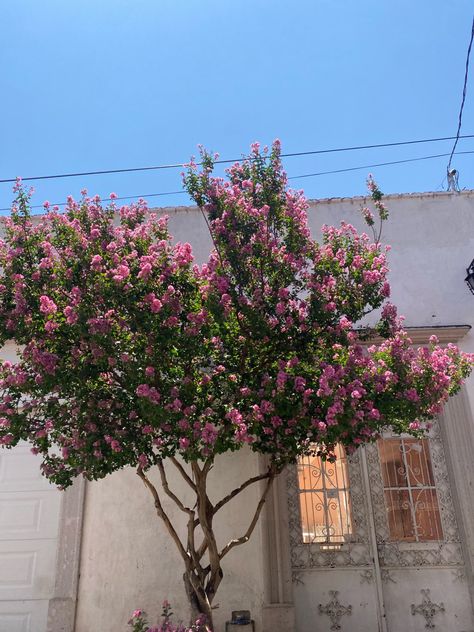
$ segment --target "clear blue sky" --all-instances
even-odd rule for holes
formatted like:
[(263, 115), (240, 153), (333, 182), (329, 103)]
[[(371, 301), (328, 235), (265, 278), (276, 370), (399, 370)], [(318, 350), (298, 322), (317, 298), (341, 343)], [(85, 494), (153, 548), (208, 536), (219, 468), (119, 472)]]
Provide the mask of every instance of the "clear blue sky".
[[(210, 0), (17, 0), (2, 3), (0, 51), (1, 125), (0, 178), (153, 165), (186, 161), (200, 142), (225, 158), (239, 157), (255, 139), (265, 144), (280, 137), (285, 152), (455, 135), (474, 4), (467, 0)], [(37, 182), (34, 203), (63, 201), (68, 193), (77, 196), (82, 188), (106, 196), (112, 191), (122, 196), (180, 190), (179, 170)], [(450, 142), (288, 159), (285, 163), (289, 176), (447, 152), (451, 150)], [(446, 171), (446, 157), (422, 162), (372, 169), (385, 193), (439, 190)], [(364, 194), (366, 170), (293, 181), (294, 186), (305, 190), (309, 198)], [(454, 158), (462, 187), (474, 188), (474, 154)], [(474, 133), (474, 58), (464, 114), (463, 134)], [(189, 203), (187, 195), (175, 195), (149, 200), (160, 206)], [(10, 184), (0, 184), (0, 207), (8, 206), (12, 198)], [(459, 142), (459, 150), (474, 150), (474, 138)]]

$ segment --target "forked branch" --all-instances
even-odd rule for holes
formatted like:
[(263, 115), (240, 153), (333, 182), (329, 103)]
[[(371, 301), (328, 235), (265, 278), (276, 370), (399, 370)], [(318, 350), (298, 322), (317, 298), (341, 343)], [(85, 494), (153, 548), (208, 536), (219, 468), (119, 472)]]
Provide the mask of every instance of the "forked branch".
[(185, 563), (187, 569), (189, 566), (189, 557), (177, 533), (172, 524), (170, 519), (164, 510), (158, 493), (155, 487), (145, 474), (141, 466), (139, 466), (137, 470), (138, 475), (152, 495), (154, 500), (156, 511), (158, 515), (164, 523), (166, 527), (177, 547), (179, 552)]
[(239, 538), (231, 540), (222, 550), (219, 555), (220, 560), (236, 546), (246, 543), (249, 539), (253, 532), (257, 523), (269, 492), (272, 486), (274, 480), (279, 470), (271, 469), (268, 474), (266, 485), (258, 504), (254, 515), (248, 528), (244, 535)]
[(267, 479), (273, 475), (274, 476), (273, 470), (271, 468), (266, 472), (261, 474), (253, 477), (244, 482), (243, 484), (233, 490), (225, 497), (215, 504), (214, 509), (214, 514), (226, 504), (243, 491), (248, 487), (253, 484), (259, 481)]
[(185, 481), (195, 492), (196, 490), (196, 485), (183, 466), (176, 457), (172, 456), (171, 455), (170, 460), (173, 464), (178, 470)]
[(171, 490), (167, 478), (165, 469), (162, 461), (158, 461), (157, 465), (160, 473), (161, 481), (164, 492), (173, 500), (180, 510), (186, 513), (194, 518), (194, 511), (190, 508), (184, 505), (184, 504)]

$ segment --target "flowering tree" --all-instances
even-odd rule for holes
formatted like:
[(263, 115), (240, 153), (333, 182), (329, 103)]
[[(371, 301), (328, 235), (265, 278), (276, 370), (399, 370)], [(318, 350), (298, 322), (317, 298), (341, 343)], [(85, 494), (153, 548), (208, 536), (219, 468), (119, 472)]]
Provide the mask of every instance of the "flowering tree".
[[(144, 201), (117, 209), (113, 199), (105, 208), (97, 197), (69, 200), (64, 214), (53, 208), (36, 222), (29, 215), (29, 195), (18, 185), (17, 200), (5, 225), (5, 239), (0, 245), (0, 343), (13, 339), (19, 348), (19, 362), (1, 364), (0, 443), (8, 448), (26, 439), (42, 457), (43, 474), (64, 489), (80, 474), (92, 481), (127, 466), (135, 467), (183, 560), (185, 585), (194, 616), (204, 612), (212, 629), (212, 603), (223, 577), (222, 564), (227, 553), (251, 537), (274, 477), (300, 455), (315, 453), (333, 460), (335, 443), (342, 443), (350, 453), (361, 443), (375, 439), (387, 424), (399, 432), (420, 433), (468, 373), (472, 359), (451, 346), (413, 349), (392, 305), (386, 302), (389, 292), (385, 252), (379, 243), (372, 211), (364, 209), (367, 223), (374, 229), (374, 242), (351, 226), (325, 227), (320, 245), (310, 237), (306, 219), (307, 203), (302, 193), (287, 190), (277, 141), (268, 154), (254, 145), (248, 159), (229, 168), (227, 180), (213, 177), (213, 157), (203, 152), (201, 171), (192, 162), (183, 180), (206, 219), (215, 247), (206, 265), (194, 266), (190, 244), (171, 244), (165, 219), (147, 211)], [(267, 456), (267, 470), (247, 480), (216, 503), (209, 500), (207, 480), (216, 455), (245, 447)], [(217, 512), (249, 486), (261, 481), (262, 494), (245, 532), (221, 547), (216, 537)], [(376, 331), (384, 339), (380, 345), (363, 345), (373, 332), (356, 326), (368, 312), (383, 307)], [(188, 534), (183, 541), (163, 506), (163, 494), (169, 497), (184, 514)], [(169, 487), (169, 468), (174, 468), (194, 494), (195, 504), (188, 505)], [(369, 179), (371, 195), (380, 223), (388, 216), (378, 187)], [(157, 468), (161, 479), (160, 490), (149, 478), (149, 468)]]

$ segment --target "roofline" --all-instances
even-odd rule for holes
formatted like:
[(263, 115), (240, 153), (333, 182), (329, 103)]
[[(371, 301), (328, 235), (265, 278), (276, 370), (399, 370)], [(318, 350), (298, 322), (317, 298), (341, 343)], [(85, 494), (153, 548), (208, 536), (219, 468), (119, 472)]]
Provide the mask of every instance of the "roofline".
[[(384, 194), (384, 200), (415, 199), (455, 198), (460, 196), (466, 198), (474, 197), (474, 189), (466, 189), (459, 192), (446, 191), (399, 193)], [(325, 204), (323, 205), (337, 204), (341, 203), (363, 205), (371, 202), (371, 197), (367, 195), (365, 196), (318, 198), (311, 198), (307, 200), (310, 205)], [(188, 212), (194, 212), (199, 209), (196, 205), (181, 205), (177, 206), (148, 206), (149, 212), (158, 212), (159, 214)], [(31, 216), (34, 221), (37, 221), (45, 215), (44, 213), (36, 213)], [(0, 216), (0, 221), (9, 217), (9, 214)], [(106, 203), (106, 200), (101, 201)]]
[[(413, 199), (418, 199), (422, 198), (426, 199), (443, 198), (468, 197), (466, 198), (474, 197), (474, 189), (466, 189), (459, 192), (447, 191), (436, 191), (404, 193), (396, 193), (384, 194), (384, 200)], [(368, 195), (363, 196), (332, 197), (328, 198), (311, 198), (307, 200), (310, 205), (319, 204), (323, 204), (327, 205), (331, 204), (350, 203), (359, 205), (369, 203), (372, 198)], [(197, 210), (197, 205), (177, 206), (150, 207), (150, 211), (169, 212), (187, 212)]]
[[(474, 189), (466, 189), (459, 192), (447, 191), (436, 191), (404, 193), (396, 193), (384, 194), (383, 198), (387, 200), (402, 199), (437, 198), (461, 197), (470, 197), (474, 196)], [(308, 200), (308, 202), (319, 203), (327, 203), (352, 202), (363, 203), (372, 199), (368, 194), (363, 196), (340, 197), (324, 198), (312, 198)]]

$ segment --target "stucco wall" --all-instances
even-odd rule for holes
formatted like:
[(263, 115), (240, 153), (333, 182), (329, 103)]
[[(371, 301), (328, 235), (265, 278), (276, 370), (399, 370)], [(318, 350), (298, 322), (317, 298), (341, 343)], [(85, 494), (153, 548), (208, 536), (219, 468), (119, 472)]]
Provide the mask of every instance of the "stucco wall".
[[(110, 632), (127, 629), (124, 625), (133, 609), (140, 607), (156, 617), (165, 598), (171, 602), (178, 619), (187, 620), (188, 616), (182, 579), (183, 563), (172, 542), (155, 513), (151, 497), (133, 470), (128, 469), (88, 486), (85, 507), (81, 570), (76, 632), (88, 632), (95, 630)], [(258, 616), (263, 600), (260, 535), (258, 531), (249, 543), (231, 551), (226, 559), (224, 580), (219, 589), (215, 619), (222, 630), (224, 620), (230, 619), (230, 610), (249, 609)], [(211, 478), (212, 492), (211, 501), (217, 501), (242, 482), (244, 476), (251, 476), (257, 473), (256, 460), (250, 452), (218, 457)], [(223, 546), (229, 540), (244, 533), (248, 527), (249, 517), (248, 507), (255, 507), (257, 501), (256, 490), (246, 490), (239, 501), (219, 513), (216, 522), (219, 528), (218, 545)], [(164, 505), (175, 524), (180, 524), (179, 534), (184, 538), (186, 516), (165, 500)], [(171, 465), (168, 469), (173, 490), (183, 489)]]
[[(154, 514), (152, 502), (135, 474), (129, 470), (111, 475), (107, 480), (88, 485), (83, 530), (83, 541), (76, 632), (125, 630), (124, 622), (135, 607), (142, 607), (155, 616), (159, 611), (161, 600), (168, 597), (179, 617), (187, 618), (181, 578), (181, 561)], [(474, 192), (468, 191), (460, 194), (444, 193), (386, 197), (391, 215), (385, 227), (382, 240), (392, 245), (390, 256), (392, 299), (406, 319), (406, 326), (473, 325), (474, 299), (464, 283), (465, 269), (474, 256)], [(258, 529), (250, 543), (233, 551), (225, 561), (225, 577), (218, 594), (219, 608), (216, 612), (217, 629), (221, 630), (232, 609), (251, 609), (260, 631), (260, 608), (264, 601), (263, 584), (262, 533)], [(170, 230), (177, 240), (188, 241), (192, 244), (197, 261), (204, 262), (211, 247), (204, 220), (195, 208), (159, 209), (170, 216)], [(343, 219), (363, 229), (359, 214), (363, 198), (311, 201), (309, 219), (313, 236), (318, 237), (322, 223), (337, 224)], [(214, 478), (216, 497), (231, 489), (242, 477), (257, 472), (257, 459), (247, 452), (218, 458)], [(251, 490), (233, 504), (221, 518), (221, 540), (242, 534), (249, 519), (249, 504), (255, 504), (256, 490)], [(469, 333), (460, 344), (465, 350), (474, 351), (474, 333)], [(467, 389), (473, 405), (472, 380)]]

